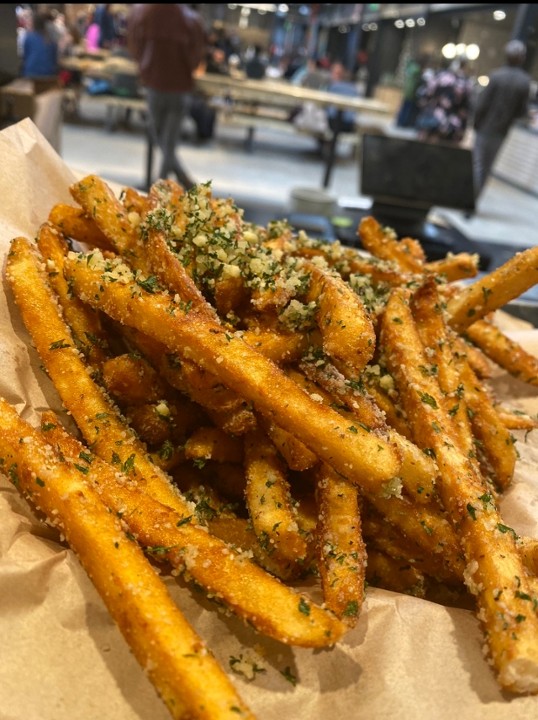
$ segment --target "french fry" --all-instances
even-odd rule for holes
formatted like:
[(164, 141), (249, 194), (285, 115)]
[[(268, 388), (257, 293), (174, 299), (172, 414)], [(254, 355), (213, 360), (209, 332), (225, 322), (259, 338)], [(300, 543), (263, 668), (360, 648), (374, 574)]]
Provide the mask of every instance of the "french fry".
[(290, 433), (278, 427), (273, 423), (261, 418), (261, 422), (267, 434), (274, 444), (286, 462), (289, 469), (299, 471), (303, 471), (311, 468), (318, 464), (318, 460), (317, 455), (307, 448), (303, 443)]
[(245, 437), (245, 472), (247, 480), (245, 491), (246, 500), (253, 527), (259, 541), (268, 552), (286, 560), (300, 562), (305, 560), (307, 553), (306, 541), (301, 537), (286, 475), (285, 467), (278, 455), (275, 447), (263, 432), (253, 432)]
[(445, 258), (435, 261), (427, 262), (424, 267), (425, 271), (435, 277), (443, 276), (447, 282), (451, 282), (476, 276), (478, 272), (478, 255), (466, 253), (453, 254), (449, 253)]
[(255, 428), (256, 420), (250, 405), (242, 396), (226, 387), (217, 376), (201, 368), (194, 362), (169, 351), (166, 346), (152, 338), (131, 328), (122, 328), (133, 346), (139, 350), (169, 383), (173, 387), (179, 390), (204, 409), (216, 426), (233, 435), (241, 435)]
[(368, 548), (368, 562), (366, 570), (366, 579), (368, 584), (395, 592), (421, 597), (425, 597), (426, 593), (425, 587), (426, 583), (424, 576), (413, 566), (397, 560), (379, 551)]
[(68, 248), (66, 240), (50, 222), (45, 222), (40, 227), (37, 236), (37, 243), (46, 264), (49, 281), (57, 296), (67, 322), (71, 329), (75, 343), (91, 365), (99, 369), (110, 355), (109, 339), (98, 312), (83, 303), (71, 294), (63, 274), (64, 261)]
[(373, 356), (376, 341), (373, 325), (363, 305), (357, 296), (339, 276), (321, 270), (306, 260), (304, 266), (311, 276), (311, 282), (307, 297), (308, 302), (316, 301), (317, 305), (316, 320), (322, 336), (323, 348), (326, 353), (346, 377), (354, 378), (358, 376), (366, 364)]
[(538, 418), (532, 417), (525, 413), (517, 410), (505, 408), (498, 405), (496, 405), (496, 409), (499, 420), (508, 430), (521, 430), (530, 431), (538, 428)]
[(4, 400), (0, 398), (0, 414), (2, 425), (0, 441), (1, 465), (24, 495), (45, 513), (52, 524), (59, 527), (88, 574), (137, 659), (167, 706), (173, 718), (183, 720), (187, 717), (208, 720), (243, 717), (254, 718), (221, 668), (172, 600), (166, 588), (139, 548), (127, 535), (119, 520), (105, 507), (78, 467), (55, 455), (36, 430), (20, 419), (16, 413)]
[(131, 187), (124, 187), (120, 195), (120, 201), (128, 213), (134, 213), (138, 216), (137, 220), (143, 218), (150, 208), (148, 195), (140, 193), (135, 189)]
[(234, 463), (238, 464), (243, 462), (243, 444), (241, 440), (226, 433), (218, 428), (205, 426), (196, 429), (187, 440), (185, 444), (185, 455), (187, 459), (210, 459), (220, 462)]
[(461, 381), (460, 372), (462, 359), (459, 363), (454, 353), (454, 338), (451, 337), (441, 314), (442, 302), (434, 279), (429, 279), (413, 293), (411, 300), (411, 309), (421, 341), (427, 355), (428, 363), (420, 368), (421, 373), (437, 378), (440, 389), (450, 404), (449, 412), (463, 452), (471, 459), (475, 456), (474, 438), (472, 433), (465, 393), (461, 392)]
[(515, 377), (530, 385), (538, 386), (538, 359), (526, 351), (516, 342), (511, 339), (491, 322), (484, 319), (476, 321), (467, 327), (465, 331), (468, 338), (483, 351), (485, 355), (498, 365)]
[[(36, 459), (28, 460), (29, 449), (6, 447), (2, 425), (20, 421), (0, 408), (0, 449), (7, 448), (9, 476), (15, 477), (12, 458), (19, 457), (26, 478), (50, 455), (61, 476), (66, 470), (87, 488), (85, 503), (97, 501), (161, 571), (183, 575), (260, 632), (280, 642), (307, 648), (330, 648), (357, 620), (367, 583), (467, 609), (473, 596), (487, 642), (487, 654), (503, 691), (538, 694), (538, 585), (533, 538), (519, 538), (503, 521), (497, 498), (512, 479), (517, 455), (510, 429), (531, 430), (538, 422), (500, 406), (485, 381), (498, 364), (533, 386), (537, 361), (494, 327), (491, 313), (536, 280), (538, 252), (525, 251), (497, 271), (461, 290), (455, 281), (476, 276), (478, 256), (463, 254), (428, 263), (420, 243), (366, 217), (357, 230), (366, 251), (313, 239), (280, 220), (262, 227), (246, 222), (232, 200), (213, 198), (209, 183), (186, 191), (175, 181), (157, 180), (146, 195), (125, 187), (118, 199), (103, 179), (91, 174), (69, 188), (80, 208), (57, 206), (38, 230), (38, 247), (21, 237), (12, 240), (5, 276), (41, 361), (86, 444), (66, 433), (53, 414), (44, 413)], [(94, 317), (103, 325), (99, 356), (83, 344)], [(322, 607), (292, 585), (318, 583), (324, 602)], [(188, 695), (182, 717), (218, 718), (222, 709), (191, 712)], [(144, 649), (158, 637), (151, 625), (141, 645)], [(216, 681), (215, 702), (234, 687), (221, 691)]]
[(160, 280), (162, 284), (173, 292), (177, 292), (187, 307), (193, 307), (199, 312), (206, 313), (212, 319), (216, 319), (216, 313), (214, 309), (206, 300), (180, 261), (172, 253), (169, 248), (163, 231), (150, 227), (147, 232), (146, 247), (149, 259), (149, 267)]
[(376, 257), (396, 263), (403, 272), (424, 273), (424, 254), (417, 241), (409, 238), (398, 240), (394, 231), (389, 228), (383, 228), (371, 215), (361, 219), (359, 224), (358, 233), (364, 249)]
[(319, 507), (319, 516), (317, 532), (320, 558), (319, 568), (324, 599), (326, 606), (351, 627), (356, 624), (364, 599), (365, 570), (367, 561), (365, 547), (361, 531), (360, 505), (357, 488), (343, 480), (329, 467), (322, 465), (317, 472), (317, 491)]
[(81, 180), (72, 184), (69, 189), (74, 200), (79, 203), (86, 215), (92, 218), (108, 240), (116, 252), (127, 253), (131, 258), (140, 256), (135, 251), (138, 241), (136, 229), (129, 219), (129, 214), (107, 184), (99, 177), (95, 175), (89, 175)]
[(506, 427), (499, 416), (494, 401), (485, 387), (475, 374), (467, 361), (463, 357), (460, 367), (460, 373), (462, 385), (470, 415), (470, 422), (480, 450), (489, 467), (495, 483), (499, 488), (504, 489), (510, 485), (514, 473), (517, 457), (517, 453), (513, 436)]
[(59, 203), (54, 205), (49, 214), (48, 221), (59, 229), (65, 237), (74, 239), (78, 242), (86, 245), (90, 248), (95, 247), (105, 250), (113, 250), (113, 246), (111, 242), (104, 234), (90, 216), (87, 216), (82, 208), (68, 205), (63, 203)]
[(447, 584), (451, 586), (463, 584), (463, 565), (459, 568), (448, 567), (440, 555), (426, 551), (412, 538), (404, 534), (397, 526), (389, 524), (381, 514), (366, 500), (363, 504), (361, 519), (364, 537), (367, 547), (367, 553), (373, 550), (393, 559), (401, 566), (411, 566), (416, 569), (419, 576), (432, 578), (441, 583)]
[(458, 330), (462, 331), (491, 312), (502, 307), (538, 283), (538, 246), (517, 253), (500, 267), (464, 288), (448, 301), (447, 308), (451, 325)]
[[(435, 487), (437, 472), (434, 462), (423, 453), (404, 436), (399, 434), (395, 429), (388, 427), (378, 408), (367, 394), (357, 390), (329, 365), (318, 362), (309, 362), (308, 358), (299, 365), (307, 377), (316, 382), (319, 386), (308, 388), (310, 394), (319, 397), (329, 405), (338, 401), (340, 413), (358, 421), (367, 429), (383, 428), (399, 451), (402, 460), (400, 475), (403, 485), (413, 500), (422, 504), (428, 503), (436, 494)], [(298, 373), (289, 373), (303, 388), (307, 389), (307, 380)]]
[(157, 402), (161, 399), (166, 397), (170, 392), (165, 383), (157, 372), (143, 357), (125, 353), (108, 359), (103, 365), (102, 371), (103, 381), (109, 393), (124, 406), (144, 404), (150, 402)]

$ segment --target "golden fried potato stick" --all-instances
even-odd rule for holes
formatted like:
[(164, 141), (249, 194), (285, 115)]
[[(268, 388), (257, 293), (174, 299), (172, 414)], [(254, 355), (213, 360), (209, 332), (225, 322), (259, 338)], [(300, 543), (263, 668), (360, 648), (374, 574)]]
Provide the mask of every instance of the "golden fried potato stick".
[(448, 282), (474, 277), (478, 274), (479, 260), (478, 254), (461, 253), (455, 254), (449, 253), (446, 257), (438, 260), (425, 263), (424, 268), (425, 272), (437, 278), (441, 276)]
[(272, 552), (272, 548), (262, 546), (253, 530), (249, 520), (228, 515), (216, 514), (207, 520), (210, 532), (234, 548), (240, 548), (245, 552), (251, 553), (257, 564), (262, 568), (284, 582), (289, 583), (303, 577), (306, 571), (313, 562), (313, 549), (308, 548), (308, 558), (300, 564), (294, 561), (286, 560)]
[(94, 219), (87, 215), (82, 208), (61, 203), (57, 203), (51, 210), (48, 217), (48, 221), (59, 229), (63, 235), (86, 245), (90, 248), (95, 247), (105, 250), (113, 250), (113, 245), (96, 224)]
[(376, 550), (393, 559), (403, 566), (411, 565), (422, 576), (427, 576), (440, 582), (452, 585), (463, 585), (463, 565), (461, 565), (460, 572), (447, 566), (439, 555), (434, 553), (425, 551), (413, 538), (406, 536), (394, 525), (388, 523), (379, 512), (374, 509), (371, 503), (365, 500), (362, 507), (361, 518), (363, 536), (367, 546), (367, 554), (372, 550)]
[(109, 346), (108, 337), (97, 311), (82, 302), (71, 294), (63, 273), (64, 260), (69, 249), (66, 241), (62, 234), (49, 222), (45, 222), (40, 226), (37, 236), (37, 244), (45, 262), (49, 281), (58, 298), (67, 323), (70, 327), (77, 347), (84, 355), (90, 365), (99, 369), (109, 356), (111, 351)]
[[(306, 647), (327, 647), (337, 641), (345, 629), (334, 616), (313, 603), (304, 595), (298, 593), (284, 585), (253, 563), (240, 547), (235, 551), (215, 536), (196, 527), (194, 515), (178, 520), (178, 514), (165, 505), (155, 501), (137, 489), (118, 481), (118, 471), (91, 453), (56, 423), (46, 423), (44, 436), (65, 455), (82, 468), (87, 479), (98, 491), (102, 500), (116, 512), (148, 554), (162, 561), (166, 560), (179, 571), (185, 570), (215, 598), (224, 602), (257, 630), (284, 643)], [(189, 505), (191, 512), (195, 512), (194, 505)]]
[(450, 324), (460, 332), (493, 311), (502, 307), (538, 283), (538, 246), (516, 253), (513, 257), (484, 277), (465, 287), (457, 294), (448, 301), (447, 306)]
[(108, 391), (122, 406), (135, 405), (158, 401), (170, 395), (170, 388), (153, 367), (144, 358), (132, 353), (125, 353), (108, 359), (103, 365), (102, 370), (103, 381)]
[(299, 365), (307, 377), (291, 369), (288, 374), (293, 379), (310, 394), (318, 397), (328, 405), (338, 403), (340, 413), (350, 418), (359, 421), (365, 429), (383, 428), (398, 449), (402, 459), (400, 474), (403, 486), (413, 500), (421, 504), (427, 504), (436, 495), (435, 484), (438, 471), (433, 460), (427, 456), (413, 443), (394, 429), (388, 426), (378, 408), (369, 396), (346, 383), (344, 378), (331, 365), (305, 360)]
[(182, 213), (182, 200), (185, 195), (185, 189), (178, 183), (172, 179), (158, 178), (151, 186), (148, 193), (147, 200), (149, 209), (164, 208), (168, 211), (175, 214)]
[(512, 481), (517, 455), (512, 437), (501, 420), (486, 389), (475, 374), (467, 360), (466, 346), (445, 323), (441, 313), (442, 302), (434, 280), (430, 279), (413, 293), (411, 303), (412, 311), (423, 346), (427, 349), (429, 364), (420, 370), (424, 373), (431, 373), (437, 377), (441, 389), (450, 404), (450, 414), (459, 438), (460, 450), (473, 462), (478, 463), (479, 459), (487, 464), (483, 474), (488, 482), (493, 479), (496, 486), (506, 488)]
[(122, 407), (122, 411), (126, 418), (129, 424), (134, 430), (142, 442), (153, 449), (157, 446), (161, 446), (166, 442), (173, 443), (173, 426), (171, 409), (167, 403), (163, 401), (155, 403), (147, 403)]
[[(223, 543), (192, 523), (192, 507), (159, 469), (149, 459), (144, 449), (103, 392), (91, 378), (70, 338), (69, 329), (59, 314), (57, 306), (43, 276), (40, 262), (27, 239), (16, 238), (12, 241), (7, 266), (7, 277), (23, 319), (38, 352), (66, 408), (72, 415), (92, 452), (108, 462), (101, 468), (99, 485), (102, 498), (119, 512), (128, 507), (131, 524), (139, 536), (144, 532), (150, 532), (148, 544), (180, 549), (178, 562), (183, 562), (181, 549), (192, 549), (193, 561), (189, 565), (189, 573), (204, 587), (240, 612), (241, 616), (263, 632), (273, 632), (283, 642), (304, 643), (308, 646), (326, 646), (336, 641), (343, 631), (336, 619), (309, 605), (310, 613), (305, 623), (295, 594), (273, 585), (272, 578), (247, 560), (239, 564), (235, 553)], [(287, 607), (278, 609), (281, 617), (273, 616), (274, 598), (278, 593)], [(263, 606), (258, 605), (259, 597), (252, 592), (252, 583), (260, 594), (267, 593)], [(117, 469), (129, 477), (129, 484), (119, 483)], [(153, 534), (157, 529), (163, 534), (156, 543)], [(134, 528), (135, 518), (141, 523)]]
[(221, 462), (240, 464), (243, 460), (243, 443), (239, 438), (231, 436), (218, 428), (207, 426), (203, 426), (196, 429), (185, 442), (185, 455), (187, 459), (210, 459)]
[(380, 375), (375, 374), (365, 373), (363, 377), (366, 391), (380, 410), (384, 413), (386, 421), (390, 427), (394, 428), (400, 435), (412, 441), (410, 429), (399, 402), (396, 390), (392, 387), (388, 388), (382, 385), (382, 379)]
[(426, 597), (426, 582), (424, 577), (417, 568), (407, 563), (399, 561), (383, 552), (367, 547), (367, 554), (368, 560), (366, 570), (366, 580), (369, 585), (400, 593), (422, 598)]
[(530, 416), (524, 412), (517, 410), (506, 408), (496, 405), (495, 407), (498, 416), (503, 425), (509, 430), (521, 430), (530, 431), (538, 428), (538, 418)]
[(460, 353), (465, 349), (465, 355), (469, 364), (479, 379), (487, 379), (492, 377), (493, 373), (493, 365), (483, 351), (473, 344), (464, 336), (460, 335), (462, 342)]
[(458, 447), (458, 439), (447, 405), (436, 378), (421, 373), (420, 367), (427, 365), (427, 356), (423, 348), (408, 304), (409, 294), (405, 289), (394, 289), (382, 320), (382, 341), (386, 351), (387, 362), (399, 388), (407, 414), (414, 428), (418, 443), (424, 448), (430, 448), (436, 457), (441, 476), (439, 487), (442, 500), (460, 539), (467, 563), (464, 577), (467, 587), (476, 598), (479, 618), (483, 626), (491, 660), (501, 687), (515, 693), (538, 693), (538, 601), (529, 584), (527, 574), (516, 546), (515, 533), (504, 523), (492, 496), (474, 466)]
[(492, 361), (523, 382), (538, 387), (538, 359), (522, 348), (520, 344), (510, 338), (491, 322), (484, 319), (476, 321), (466, 328), (465, 333), (469, 340), (480, 348)]
[(319, 506), (319, 516), (317, 532), (319, 559), (318, 563), (325, 605), (350, 627), (356, 625), (364, 600), (364, 594), (366, 559), (366, 552), (361, 530), (361, 523), (358, 488), (343, 480), (327, 465), (323, 464), (317, 471), (317, 494)]
[(312, 343), (311, 334), (302, 333), (298, 331), (288, 333), (276, 330), (259, 324), (256, 328), (250, 327), (241, 331), (241, 336), (246, 343), (269, 359), (280, 365), (296, 362)]
[(289, 469), (299, 471), (303, 471), (311, 468), (318, 464), (319, 461), (317, 455), (310, 450), (300, 441), (290, 433), (280, 428), (274, 423), (267, 420), (261, 416), (260, 422), (269, 437), (285, 461)]
[(184, 501), (166, 476), (153, 465), (146, 456), (146, 451), (105, 393), (93, 380), (88, 367), (81, 358), (73, 342), (68, 325), (61, 316), (56, 302), (43, 274), (41, 262), (32, 245), (24, 238), (15, 238), (12, 242), (6, 270), (6, 274), (24, 323), (28, 330), (38, 353), (64, 404), (72, 415), (86, 441), (93, 451), (105, 459), (130, 470), (134, 476), (140, 475), (139, 482), (160, 501), (170, 505), (181, 513), (189, 514)]
[(142, 194), (132, 187), (124, 187), (120, 194), (120, 201), (129, 215), (130, 214), (135, 212), (138, 216), (137, 220), (143, 218), (150, 208), (149, 198), (148, 195)]
[(465, 349), (461, 340), (457, 339), (456, 344), (462, 347), (459, 365), (461, 381), (470, 416), (470, 423), (474, 434), (479, 444), (480, 451), (487, 463), (489, 471), (493, 476), (494, 483), (501, 489), (508, 488), (513, 478), (517, 457), (517, 452), (514, 442), (514, 438), (499, 416), (493, 399), (489, 391), (476, 375), (464, 355)]
[(428, 363), (419, 369), (422, 373), (437, 378), (440, 388), (450, 404), (450, 413), (455, 430), (458, 434), (460, 447), (467, 457), (474, 458), (476, 454), (473, 435), (469, 418), (469, 412), (464, 392), (462, 392), (460, 370), (464, 359), (458, 360), (455, 354), (455, 339), (449, 331), (442, 315), (442, 302), (435, 279), (429, 277), (411, 296), (411, 309), (422, 344), (426, 351)]
[(366, 216), (359, 222), (358, 234), (364, 249), (376, 257), (396, 263), (401, 271), (422, 274), (424, 270), (424, 254), (417, 240), (406, 238), (398, 240), (394, 231), (389, 228), (383, 228), (377, 220), (370, 216)]
[(137, 227), (131, 223), (128, 212), (117, 198), (109, 186), (98, 175), (89, 175), (82, 179), (72, 184), (69, 189), (74, 200), (79, 203), (85, 213), (94, 220), (97, 225), (112, 245), (113, 249), (131, 259), (139, 257), (140, 253), (136, 249), (138, 242)]
[(217, 376), (202, 369), (196, 363), (170, 351), (165, 345), (133, 328), (124, 327), (123, 332), (133, 346), (137, 348), (172, 386), (186, 395), (195, 403), (201, 406), (216, 426), (233, 435), (241, 435), (256, 428), (256, 418), (250, 406), (242, 396), (226, 387)]
[[(403, 458), (399, 477), (386, 484), (382, 493), (373, 494), (363, 490), (363, 494), (385, 519), (385, 526), (389, 523), (406, 537), (407, 542), (414, 542), (422, 554), (426, 553), (446, 569), (450, 576), (463, 573), (460, 551), (454, 531), (432, 498), (435, 489), (434, 483), (439, 473), (435, 463), (416, 446), (405, 438), (405, 444), (396, 438), (395, 443), (399, 443)], [(300, 372), (288, 370), (288, 374), (311, 394), (318, 397), (318, 401), (323, 400), (326, 393), (322, 383), (313, 386)], [(372, 416), (373, 408), (367, 404), (362, 406), (355, 401), (355, 393), (352, 391), (350, 405), (353, 409), (350, 413), (351, 418), (359, 407), (367, 412), (366, 417), (370, 423), (374, 422)], [(321, 377), (312, 368), (310, 364), (305, 363), (301, 366), (311, 378)], [(333, 397), (337, 403), (341, 414), (346, 415), (347, 411), (338, 392)], [(400, 483), (413, 491), (406, 494), (401, 493)], [(425, 489), (431, 485), (431, 494), (426, 496)], [(444, 572), (437, 572), (438, 577), (445, 577)], [(326, 403), (331, 401), (330, 392)], [(359, 415), (364, 421), (365, 415)]]
[(178, 293), (182, 301), (189, 307), (195, 308), (198, 312), (205, 313), (213, 320), (217, 320), (217, 314), (214, 308), (204, 297), (195, 283), (179, 260), (171, 251), (166, 240), (165, 233), (161, 230), (150, 227), (147, 233), (146, 246), (149, 268), (159, 279), (164, 287), (166, 287), (172, 292)]
[(349, 425), (338, 413), (315, 402), (280, 370), (276, 365), (252, 349), (239, 338), (193, 311), (188, 313), (168, 295), (157, 291), (149, 292), (134, 281), (117, 282), (117, 267), (104, 261), (98, 265), (94, 255), (89, 264), (87, 255), (73, 253), (68, 260), (66, 272), (75, 293), (84, 301), (101, 309), (119, 322), (133, 327), (166, 345), (170, 351), (197, 363), (206, 370), (221, 378), (223, 383), (254, 404), (258, 411), (276, 420), (279, 426), (295, 435), (344, 477), (375, 492), (379, 491), (381, 483), (398, 475), (401, 463), (397, 453), (389, 441), (378, 431), (367, 432), (357, 424)]
[(338, 274), (320, 269), (309, 261), (304, 261), (304, 268), (311, 276), (310, 287), (307, 294), (307, 302), (317, 302), (316, 321), (322, 336), (323, 349), (340, 371), (348, 378), (357, 378), (364, 367), (371, 359), (374, 353), (376, 341), (373, 325), (360, 299)]
[(538, 576), (538, 539), (521, 536), (517, 540), (517, 544), (522, 556), (524, 564), (533, 575)]
[(136, 658), (166, 705), (172, 717), (181, 720), (192, 718), (203, 720), (250, 718), (254, 717), (239, 696), (228, 678), (171, 598), (165, 586), (140, 549), (127, 535), (119, 519), (105, 507), (98, 494), (88, 483), (80, 465), (62, 459), (33, 427), (24, 422), (4, 400), (0, 398), (0, 420), (2, 427), (0, 442), (1, 467), (23, 495), (44, 513), (51, 524), (60, 528), (68, 543), (78, 557)]
[(253, 528), (260, 543), (270, 555), (274, 554), (279, 558), (295, 562), (305, 561), (307, 553), (307, 545), (300, 533), (295, 510), (292, 501), (285, 467), (274, 445), (263, 431), (256, 431), (247, 435), (244, 440), (244, 461), (246, 480), (245, 497)]

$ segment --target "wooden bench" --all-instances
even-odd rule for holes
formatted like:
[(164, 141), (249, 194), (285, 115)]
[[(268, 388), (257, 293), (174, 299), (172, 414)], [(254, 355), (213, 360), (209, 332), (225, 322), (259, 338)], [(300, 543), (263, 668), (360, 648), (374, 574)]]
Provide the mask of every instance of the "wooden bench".
[(94, 105), (104, 107), (106, 112), (105, 119), (105, 127), (108, 131), (112, 131), (116, 128), (119, 121), (121, 112), (127, 118), (131, 112), (139, 112), (145, 117), (147, 113), (147, 102), (145, 98), (141, 97), (128, 97), (120, 95), (106, 94), (107, 93), (93, 95), (89, 93), (70, 88), (64, 90), (64, 101), (68, 114), (78, 114), (79, 112), (81, 97), (84, 101)]
[[(219, 103), (213, 106), (218, 110), (220, 121), (227, 125), (246, 128), (246, 135), (244, 143), (246, 150), (253, 151), (255, 130), (272, 130), (290, 135), (298, 135), (311, 137), (318, 141), (321, 146), (332, 141), (332, 132), (328, 131), (322, 134), (318, 134), (298, 127), (289, 119), (289, 111), (266, 107), (235, 104), (227, 107)], [(366, 133), (387, 133), (392, 119), (366, 114), (359, 114), (355, 131), (338, 133), (338, 143), (354, 148), (357, 153), (362, 141), (362, 135)]]

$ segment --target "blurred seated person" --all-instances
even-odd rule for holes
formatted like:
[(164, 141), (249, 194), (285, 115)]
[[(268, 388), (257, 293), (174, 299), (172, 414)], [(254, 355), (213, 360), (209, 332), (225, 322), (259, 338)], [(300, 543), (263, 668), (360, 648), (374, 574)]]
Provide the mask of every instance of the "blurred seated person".
[(308, 58), (305, 64), (297, 70), (295, 72), (290, 79), (290, 83), (294, 85), (311, 89), (322, 90), (326, 89), (330, 79), (329, 72), (323, 68), (321, 62), (313, 58)]
[[(337, 60), (331, 65), (329, 82), (326, 89), (329, 92), (356, 98), (360, 97), (356, 84), (350, 80), (350, 75), (343, 64)], [(357, 113), (352, 110), (341, 110), (334, 106), (330, 106), (327, 110), (327, 115), (329, 126), (333, 132), (351, 132), (355, 130), (357, 117)]]
[(221, 47), (213, 47), (208, 51), (205, 70), (207, 73), (211, 73), (225, 75), (229, 75), (229, 68), (225, 52)]
[(22, 49), (22, 76), (27, 77), (57, 77), (59, 70), (58, 56), (59, 52), (58, 45), (50, 29), (50, 16), (45, 13), (36, 13), (33, 18), (32, 29), (27, 32), (24, 38)]
[(246, 77), (252, 79), (261, 79), (265, 77), (267, 64), (264, 59), (262, 49), (259, 45), (255, 45), (252, 57), (246, 61), (244, 68)]

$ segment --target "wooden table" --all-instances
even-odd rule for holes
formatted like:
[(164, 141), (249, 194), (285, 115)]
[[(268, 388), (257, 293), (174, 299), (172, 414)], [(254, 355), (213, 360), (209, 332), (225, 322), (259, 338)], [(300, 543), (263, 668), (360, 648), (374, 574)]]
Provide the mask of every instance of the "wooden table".
[(325, 91), (299, 87), (284, 81), (265, 78), (260, 80), (236, 78), (207, 73), (196, 78), (197, 88), (207, 96), (229, 98), (234, 102), (241, 101), (271, 107), (282, 107), (293, 108), (305, 102), (312, 102), (324, 107), (334, 107), (339, 111), (331, 133), (328, 152), (326, 158), (323, 182), (323, 187), (328, 187), (335, 161), (338, 141), (341, 131), (342, 113), (348, 109), (358, 113), (365, 112), (386, 117), (392, 114), (387, 104), (371, 98), (351, 97)]
[[(328, 187), (335, 161), (339, 136), (341, 132), (340, 123), (342, 114), (346, 109), (359, 113), (365, 112), (388, 118), (392, 112), (388, 105), (372, 98), (352, 97), (324, 91), (305, 88), (293, 85), (285, 81), (266, 78), (259, 80), (226, 76), (212, 73), (206, 73), (196, 76), (196, 89), (209, 98), (227, 98), (234, 102), (242, 102), (276, 108), (294, 108), (306, 102), (312, 102), (326, 108), (331, 106), (340, 111), (332, 129), (326, 158), (322, 186)], [(134, 62), (121, 58), (111, 56), (105, 61), (87, 57), (83, 59), (72, 57), (62, 59), (62, 66), (66, 69), (75, 70), (92, 77), (109, 78), (120, 66), (122, 73), (131, 72), (137, 75), (137, 67)], [(148, 147), (147, 180), (151, 172), (152, 147)]]

